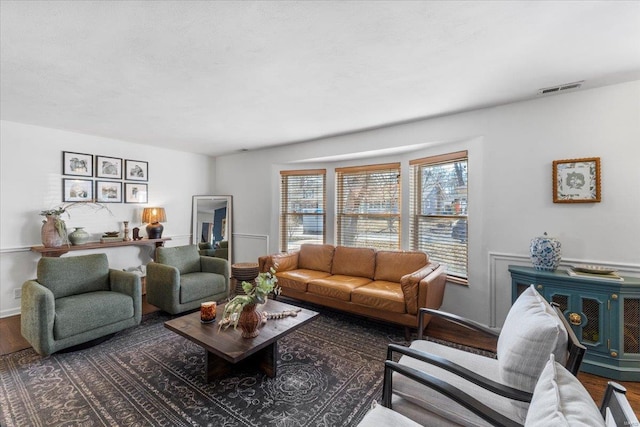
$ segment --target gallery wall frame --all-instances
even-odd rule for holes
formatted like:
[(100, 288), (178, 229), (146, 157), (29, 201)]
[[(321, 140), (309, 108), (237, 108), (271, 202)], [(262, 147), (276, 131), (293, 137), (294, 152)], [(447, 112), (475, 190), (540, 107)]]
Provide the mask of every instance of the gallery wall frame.
[(599, 157), (591, 157), (587, 158), (582, 158), (559, 160), (553, 161), (553, 203), (593, 203), (601, 201), (601, 166)]
[(95, 168), (95, 176), (99, 178), (114, 179), (122, 179), (123, 163), (122, 158), (119, 158), (107, 156), (96, 155)]
[(63, 202), (89, 202), (93, 201), (93, 180), (89, 179), (75, 179), (63, 178)]
[(94, 156), (90, 154), (80, 153), (74, 152), (62, 151), (63, 175), (74, 176), (93, 177), (93, 160)]
[(125, 175), (124, 179), (130, 181), (148, 181), (148, 162), (144, 161), (137, 160), (133, 160), (125, 159)]
[(96, 180), (96, 192), (95, 201), (102, 203), (121, 203), (123, 199), (122, 194), (122, 182), (112, 181), (108, 181)]
[(148, 185), (140, 183), (133, 183), (125, 182), (124, 187), (125, 185), (125, 203), (148, 203)]

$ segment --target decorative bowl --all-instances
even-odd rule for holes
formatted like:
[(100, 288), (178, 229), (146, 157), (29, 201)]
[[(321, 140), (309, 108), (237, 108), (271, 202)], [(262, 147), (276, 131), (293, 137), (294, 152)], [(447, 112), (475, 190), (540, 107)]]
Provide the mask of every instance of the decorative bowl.
[(119, 231), (108, 231), (110, 232), (106, 232), (103, 234), (107, 237), (118, 237), (119, 235)]
[(608, 274), (616, 272), (617, 270), (613, 268), (601, 266), (581, 264), (582, 265), (573, 265), (573, 269), (580, 272), (595, 274)]

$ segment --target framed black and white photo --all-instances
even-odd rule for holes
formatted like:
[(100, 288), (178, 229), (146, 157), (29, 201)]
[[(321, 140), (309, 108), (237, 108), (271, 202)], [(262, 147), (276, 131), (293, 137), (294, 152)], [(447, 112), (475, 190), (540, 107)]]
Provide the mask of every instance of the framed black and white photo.
[(115, 179), (122, 179), (122, 173), (123, 163), (121, 158), (117, 158), (104, 156), (96, 155), (96, 162), (95, 166), (96, 170), (96, 177), (100, 178)]
[(81, 179), (63, 179), (63, 202), (88, 202), (93, 200), (93, 180)]
[(113, 181), (102, 181), (96, 180), (96, 202), (105, 203), (122, 203), (122, 183)]
[(148, 203), (148, 185), (139, 183), (131, 183), (127, 182), (125, 185), (125, 203)]
[(125, 160), (125, 180), (136, 181), (148, 181), (148, 162), (143, 161), (131, 160)]
[(62, 158), (63, 166), (63, 175), (76, 176), (93, 177), (93, 155), (89, 154), (71, 152), (63, 151), (63, 160)]

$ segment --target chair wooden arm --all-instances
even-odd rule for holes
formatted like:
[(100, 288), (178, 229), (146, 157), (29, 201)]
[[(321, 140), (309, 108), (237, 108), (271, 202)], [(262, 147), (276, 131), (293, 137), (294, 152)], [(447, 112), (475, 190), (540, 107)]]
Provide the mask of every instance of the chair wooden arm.
[(640, 427), (640, 423), (629, 403), (626, 397), (626, 388), (617, 383), (609, 381), (600, 407), (600, 411), (604, 419), (606, 420), (608, 408), (610, 415), (618, 426)]
[(482, 332), (492, 337), (497, 338), (499, 335), (499, 330), (492, 329), (475, 321), (444, 311), (427, 308), (420, 308), (419, 324), (418, 331), (418, 339), (423, 339), (423, 333), (424, 329), (423, 324), (425, 315), (437, 316), (462, 326)]
[(466, 380), (499, 395), (503, 396), (507, 398), (524, 402), (530, 402), (532, 397), (532, 393), (513, 388), (484, 377), (472, 371), (442, 357), (431, 354), (407, 347), (396, 344), (389, 344), (387, 354), (387, 360), (392, 360), (392, 353), (396, 352), (436, 366), (457, 375)]
[(425, 386), (429, 387), (446, 396), (485, 420), (494, 426), (515, 427), (523, 426), (487, 406), (458, 388), (429, 374), (393, 361), (387, 360), (385, 364), (383, 399), (383, 405), (391, 409), (392, 372), (397, 372)]

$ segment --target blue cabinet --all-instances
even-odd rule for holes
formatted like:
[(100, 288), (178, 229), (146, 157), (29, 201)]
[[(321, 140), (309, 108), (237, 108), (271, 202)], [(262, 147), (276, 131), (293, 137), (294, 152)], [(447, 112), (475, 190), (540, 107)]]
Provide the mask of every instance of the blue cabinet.
[(580, 370), (620, 381), (640, 381), (640, 278), (626, 277), (621, 281), (569, 276), (564, 268), (554, 272), (538, 271), (531, 267), (509, 266), (512, 279), (512, 302), (527, 287), (534, 283), (536, 288), (548, 301), (558, 303), (579, 339), (588, 348)]

